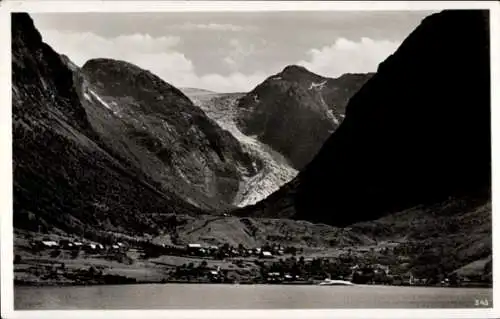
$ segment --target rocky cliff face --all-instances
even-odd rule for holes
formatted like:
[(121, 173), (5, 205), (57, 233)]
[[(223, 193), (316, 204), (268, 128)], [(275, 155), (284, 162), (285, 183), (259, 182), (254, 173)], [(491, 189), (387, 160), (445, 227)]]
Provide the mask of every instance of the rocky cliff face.
[(156, 213), (169, 212), (200, 213), (196, 207), (185, 203), (173, 194), (160, 191), (147, 177), (128, 170), (122, 161), (105, 150), (104, 144), (94, 129), (75, 89), (75, 84), (72, 71), (68, 69), (66, 61), (43, 42), (30, 17), (22, 13), (13, 13), (12, 18), (12, 86), (14, 227), (32, 230), (53, 231), (62, 230), (88, 236), (102, 230), (136, 233), (155, 232), (157, 226), (151, 216)]
[(341, 226), (364, 220), (369, 220), (419, 204), (432, 203), (451, 195), (458, 196), (482, 193), (488, 199), (491, 179), (490, 121), (490, 79), (488, 19), (487, 12), (468, 10), (442, 12), (429, 16), (410, 34), (393, 55), (380, 64), (377, 72), (350, 100), (346, 109), (346, 117), (338, 129), (330, 136), (316, 156), (293, 181), (257, 205), (240, 210), (236, 214), (259, 216), (285, 216)]
[(345, 106), (350, 97), (370, 78), (372, 74), (346, 74), (336, 79), (328, 78), (317, 75), (300, 66), (291, 65), (284, 68), (282, 72), (270, 77), (260, 84), (253, 90), (239, 100), (237, 122), (240, 129), (247, 135), (256, 136), (258, 140), (268, 145), (288, 158), (295, 169), (302, 169), (314, 156), (326, 140), (342, 121), (345, 114)]
[(191, 203), (205, 209), (225, 209), (230, 208), (238, 192), (241, 181), (258, 173), (259, 162), (243, 151), (237, 140), (228, 132), (222, 129), (180, 91), (149, 72), (127, 62), (105, 59), (96, 59), (86, 62), (81, 71), (83, 77), (81, 93), (81, 100), (87, 111), (91, 125), (112, 152), (129, 164), (133, 169), (138, 169), (155, 181), (161, 189), (172, 192)]

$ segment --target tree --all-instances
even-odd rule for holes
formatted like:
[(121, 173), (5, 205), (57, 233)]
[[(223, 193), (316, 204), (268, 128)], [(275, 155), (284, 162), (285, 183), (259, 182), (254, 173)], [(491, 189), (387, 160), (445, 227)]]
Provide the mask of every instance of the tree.
[(60, 254), (60, 250), (58, 249), (54, 249), (56, 250), (51, 251), (50, 256), (53, 258), (55, 258), (59, 256)]
[(484, 265), (483, 272), (486, 275), (492, 272), (492, 259), (491, 259)]
[(73, 250), (71, 253), (71, 257), (74, 259), (76, 259), (78, 256), (80, 252), (78, 249), (77, 250)]

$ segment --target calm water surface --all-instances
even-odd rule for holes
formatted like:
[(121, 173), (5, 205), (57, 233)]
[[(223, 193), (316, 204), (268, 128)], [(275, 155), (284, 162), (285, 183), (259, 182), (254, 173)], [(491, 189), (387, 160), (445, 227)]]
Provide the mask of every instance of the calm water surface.
[(492, 288), (442, 288), (420, 287), (358, 286), (301, 286), (267, 285), (167, 284), (145, 284), (143, 285), (132, 285), (73, 287), (15, 287), (15, 310), (102, 309), (197, 309), (277, 309), (300, 308), (476, 308), (476, 300), (487, 301), (490, 308), (492, 304)]

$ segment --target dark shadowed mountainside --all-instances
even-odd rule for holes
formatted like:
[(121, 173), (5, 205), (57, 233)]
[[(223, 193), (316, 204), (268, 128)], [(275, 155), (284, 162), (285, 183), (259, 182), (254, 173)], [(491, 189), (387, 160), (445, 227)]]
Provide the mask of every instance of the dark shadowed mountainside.
[(488, 201), (491, 184), (489, 27), (487, 12), (471, 10), (446, 11), (427, 17), (405, 40), (396, 52), (379, 65), (377, 73), (350, 99), (346, 109), (346, 117), (340, 126), (325, 143), (314, 159), (299, 174), (294, 180), (258, 204), (235, 211), (237, 215), (290, 217), (341, 226), (367, 220), (373, 220), (390, 213), (404, 210), (417, 205), (431, 204), (445, 199), (449, 196), (468, 196)]
[(301, 66), (289, 65), (279, 73), (268, 78), (239, 100), (237, 106), (237, 123), (244, 134), (251, 136), (255, 135), (260, 141), (270, 146), (288, 158), (295, 169), (302, 169), (314, 156), (329, 136), (339, 125), (344, 117), (346, 104), (350, 98), (373, 74), (345, 74), (336, 79), (323, 77), (313, 73)]
[(258, 171), (259, 162), (241, 149), (240, 143), (228, 132), (222, 129), (178, 89), (170, 85), (151, 73), (127, 62), (107, 59), (95, 59), (87, 62), (81, 69), (81, 100), (87, 111), (90, 123), (111, 152), (135, 169), (139, 170), (156, 182), (161, 189), (172, 192), (189, 202), (204, 209), (229, 209), (233, 203), (243, 178), (255, 175)]
[(155, 213), (170, 212), (193, 214), (201, 211), (170, 193), (162, 192), (145, 177), (128, 170), (122, 162), (104, 149), (102, 141), (94, 130), (75, 90), (72, 71), (68, 68), (65, 60), (43, 42), (29, 15), (22, 13), (12, 13), (12, 90), (14, 227), (36, 231), (53, 232), (59, 230), (91, 236), (102, 230), (142, 234), (148, 232), (155, 233), (158, 227), (150, 216)]

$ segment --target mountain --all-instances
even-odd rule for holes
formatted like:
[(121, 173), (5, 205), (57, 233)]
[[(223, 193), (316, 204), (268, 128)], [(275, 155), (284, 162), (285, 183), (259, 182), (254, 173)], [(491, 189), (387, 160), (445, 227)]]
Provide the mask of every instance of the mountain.
[[(343, 119), (346, 102), (372, 74), (345, 74), (336, 79), (323, 77), (308, 71), (301, 66), (288, 66), (280, 73), (270, 77), (248, 94), (242, 93), (216, 93), (204, 90), (191, 88), (181, 90), (212, 119), (229, 132), (240, 142), (245, 151), (261, 161), (262, 167), (258, 174), (244, 180), (234, 203), (241, 207), (254, 204), (270, 195), (296, 176), (299, 168), (309, 161), (322, 144)], [(292, 119), (296, 123), (284, 122), (283, 118)], [(277, 121), (284, 126), (275, 130)], [(318, 135), (310, 130), (317, 130)], [(259, 127), (250, 128), (254, 124)]]
[(189, 214), (198, 214), (202, 211), (171, 193), (162, 191), (148, 178), (128, 169), (124, 162), (106, 150), (104, 143), (93, 128), (76, 90), (72, 71), (66, 66), (66, 61), (49, 46), (43, 42), (29, 15), (22, 13), (12, 13), (12, 114), (14, 227), (33, 231), (52, 232), (62, 231), (80, 234), (90, 237), (97, 236), (103, 231), (125, 232), (133, 234), (155, 233), (158, 227), (152, 216), (159, 213), (175, 212)]
[(301, 66), (289, 65), (280, 72), (268, 78), (239, 100), (237, 106), (238, 112), (236, 121), (242, 132), (248, 136), (256, 136), (258, 140), (268, 145), (285, 156), (296, 170), (300, 170), (311, 160), (329, 136), (340, 124), (344, 116), (346, 103), (353, 94), (370, 78), (373, 74), (345, 74), (336, 79), (323, 77), (313, 73)]
[(206, 210), (224, 210), (230, 208), (237, 194), (242, 180), (258, 173), (259, 161), (243, 151), (237, 140), (228, 132), (222, 129), (179, 90), (165, 82), (150, 72), (126, 62), (108, 59), (95, 59), (87, 62), (81, 69), (81, 100), (87, 111), (90, 123), (110, 150), (133, 168), (141, 171), (157, 183), (162, 190), (172, 192), (187, 201)]
[(289, 183), (258, 204), (234, 211), (236, 215), (244, 216), (289, 217), (338, 226), (345, 226), (358, 222), (372, 220), (419, 205), (427, 205), (444, 200), (450, 196), (469, 196), (487, 201), (491, 199), (490, 75), (488, 13), (477, 10), (446, 10), (427, 17), (403, 42), (395, 52), (379, 65), (378, 70), (348, 102), (345, 119), (336, 131), (329, 137), (313, 160)]
[(245, 179), (241, 184), (237, 195), (235, 199), (234, 204), (241, 207), (253, 204), (267, 197), (296, 176), (298, 172), (293, 168), (285, 157), (267, 145), (260, 141), (254, 136), (245, 135), (239, 128), (236, 122), (238, 112), (237, 103), (239, 99), (245, 95), (244, 93), (219, 93), (198, 95), (195, 91), (194, 93), (188, 93), (189, 98), (198, 106), (212, 119), (220, 125), (225, 130), (231, 133), (240, 143), (245, 151), (253, 157), (259, 159), (261, 164), (258, 174)]
[(94, 236), (110, 231), (132, 234), (156, 233), (163, 228), (161, 215), (169, 213), (196, 215), (231, 208), (243, 178), (249, 178), (258, 172), (260, 162), (244, 152), (236, 139), (211, 120), (180, 91), (147, 71), (125, 62), (106, 59), (89, 60), (80, 70), (68, 57), (60, 55), (44, 42), (28, 14), (12, 14), (12, 96), (14, 195), (14, 224), (16, 228), (37, 231), (59, 231)]

